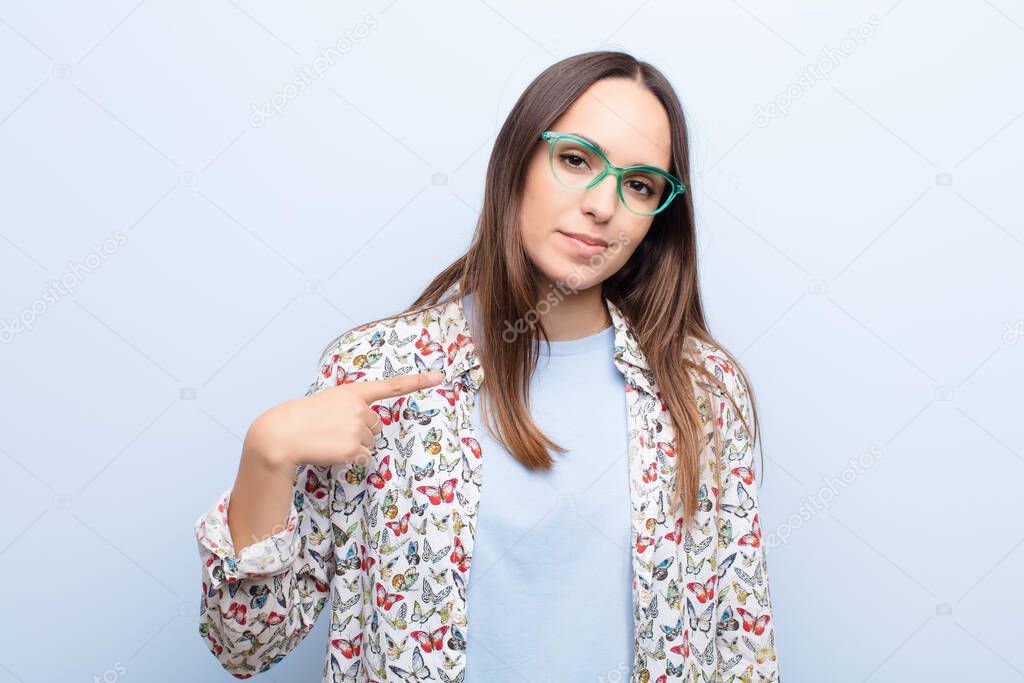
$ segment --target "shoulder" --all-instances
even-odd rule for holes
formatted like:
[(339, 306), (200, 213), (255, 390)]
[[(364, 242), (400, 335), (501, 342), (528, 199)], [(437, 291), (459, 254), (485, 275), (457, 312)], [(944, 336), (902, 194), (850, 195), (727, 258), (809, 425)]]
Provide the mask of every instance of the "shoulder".
[(732, 400), (746, 418), (749, 401), (749, 387), (737, 359), (720, 344), (687, 336), (687, 348), (691, 355), (692, 362), (717, 379), (725, 389), (724, 393), (722, 387), (704, 378), (699, 378), (695, 381), (712, 395), (727, 401)]
[(439, 340), (441, 332), (440, 318), (445, 304), (437, 304), (426, 309), (368, 322), (344, 331), (327, 344), (320, 357), (318, 382), (328, 386), (360, 381), (384, 379), (416, 371), (421, 366), (427, 369), (439, 369), (445, 357)]

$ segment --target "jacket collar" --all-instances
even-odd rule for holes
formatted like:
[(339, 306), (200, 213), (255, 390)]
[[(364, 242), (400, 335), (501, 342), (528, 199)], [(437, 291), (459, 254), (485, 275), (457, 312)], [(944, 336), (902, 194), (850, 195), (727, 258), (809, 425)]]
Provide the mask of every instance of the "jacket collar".
[[(474, 346), (463, 304), (463, 297), (457, 281), (442, 295), (441, 300), (446, 302), (441, 306), (439, 315), (441, 335), (440, 342), (447, 357), (447, 363), (444, 369), (446, 381), (454, 383), (463, 375), (472, 371), (473, 384), (478, 387), (483, 378), (482, 368)], [(658, 391), (646, 359), (639, 346), (636, 334), (630, 320), (607, 296), (604, 300), (615, 330), (613, 361), (619, 370), (633, 386), (641, 388), (652, 396), (657, 395)]]

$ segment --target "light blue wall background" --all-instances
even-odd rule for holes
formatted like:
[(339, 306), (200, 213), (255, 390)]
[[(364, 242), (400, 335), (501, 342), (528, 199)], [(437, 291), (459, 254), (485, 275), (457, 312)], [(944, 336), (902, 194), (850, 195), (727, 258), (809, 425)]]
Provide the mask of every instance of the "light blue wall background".
[[(1020, 387), (1024, 377), (1024, 225), (1021, 202), (1024, 131), (1024, 8), (1010, 0), (842, 2), (546, 2), (372, 3), (170, 2), (42, 3), (0, 2), (0, 364), (3, 410), (0, 419), (0, 579), (5, 587), (1, 682), (229, 680), (198, 637), (199, 565), (191, 524), (235, 477), (241, 437), (259, 411), (305, 392), (323, 345), (344, 329), (402, 308), (469, 243), (493, 135), (524, 86), (543, 68), (564, 56), (600, 47), (624, 48), (659, 65), (675, 83), (690, 118), (703, 285), (715, 335), (741, 357), (762, 408), (767, 469), (762, 503), (784, 681), (1020, 680), (1024, 675), (1020, 638), (1024, 440)], [(327, 619), (268, 676), (267, 681), (319, 681)], [(281, 98), (279, 112), (253, 121), (252, 106), (270, 101), (325, 48), (347, 38), (336, 58), (308, 89)], [(47, 294), (51, 281), (64, 279), (74, 290)], [(31, 320), (31, 330), (14, 331), (13, 319)]]

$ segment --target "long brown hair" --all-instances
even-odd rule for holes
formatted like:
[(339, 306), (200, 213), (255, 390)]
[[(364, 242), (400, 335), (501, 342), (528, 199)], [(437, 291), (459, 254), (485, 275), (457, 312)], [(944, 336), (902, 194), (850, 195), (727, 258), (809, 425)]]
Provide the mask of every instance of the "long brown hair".
[[(654, 218), (648, 232), (624, 267), (602, 283), (602, 293), (629, 318), (674, 427), (678, 469), (671, 507), (674, 513), (682, 503), (685, 518), (692, 521), (697, 508), (701, 462), (706, 436), (694, 388), (708, 380), (734, 401), (722, 382), (706, 370), (700, 357), (692, 358), (685, 340), (690, 336), (725, 351), (708, 332), (697, 277), (697, 252), (687, 129), (681, 105), (667, 79), (654, 66), (619, 51), (592, 51), (567, 58), (547, 68), (527, 87), (510, 112), (495, 141), (487, 169), (483, 206), (469, 250), (435, 277), (403, 315), (431, 307), (457, 282), (459, 295), (475, 292), (483, 338), (473, 338), (484, 375), (481, 391), (487, 409), (481, 411), (489, 430), (521, 464), (530, 469), (549, 469), (554, 465), (549, 450), (566, 451), (537, 428), (527, 409), (530, 380), (537, 361), (537, 350), (531, 335), (516, 335), (512, 342), (500, 338), (505, 321), (524, 320), (527, 312), (536, 309), (536, 271), (522, 246), (519, 218), (526, 167), (542, 133), (596, 81), (606, 78), (632, 78), (658, 97), (667, 113), (672, 135), (670, 171), (685, 183), (687, 190)], [(753, 431), (738, 410), (750, 438), (756, 442), (760, 428), (752, 390), (738, 361), (728, 356), (748, 387), (748, 403), (754, 423)], [(717, 420), (712, 420), (716, 443), (721, 443)]]

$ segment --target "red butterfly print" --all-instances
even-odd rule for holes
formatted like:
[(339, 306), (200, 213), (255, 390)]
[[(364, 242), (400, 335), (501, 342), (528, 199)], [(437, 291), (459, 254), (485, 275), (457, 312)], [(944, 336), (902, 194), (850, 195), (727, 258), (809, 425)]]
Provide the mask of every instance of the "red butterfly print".
[(382, 425), (389, 425), (393, 422), (397, 422), (401, 416), (401, 407), (407, 397), (404, 396), (399, 398), (389, 407), (383, 405), (377, 404), (372, 405), (371, 408), (380, 418)]
[(367, 375), (366, 373), (360, 370), (346, 371), (343, 370), (338, 372), (336, 376), (336, 384), (341, 385), (354, 382), (359, 379)]
[(711, 359), (720, 365), (724, 373), (736, 376), (735, 375), (735, 372), (731, 363), (726, 359), (713, 354), (708, 354), (707, 358)]
[(684, 629), (683, 638), (681, 644), (671, 647), (670, 651), (676, 654), (682, 654), (685, 658), (689, 656), (689, 634), (688, 629)]
[(332, 646), (340, 650), (346, 658), (350, 659), (360, 654), (361, 642), (363, 634), (359, 633), (356, 637), (350, 640), (341, 638), (331, 640)]
[(306, 492), (318, 499), (324, 498), (328, 493), (326, 485), (319, 480), (313, 469), (307, 469), (307, 474), (305, 486)]
[(366, 482), (379, 489), (383, 488), (386, 482), (392, 479), (392, 473), (389, 467), (390, 458), (390, 454), (384, 456), (381, 460), (377, 470), (367, 475)]
[(223, 616), (228, 620), (234, 620), (240, 625), (246, 625), (246, 615), (247, 609), (245, 605), (243, 604), (232, 602), (229, 607), (228, 611)]
[(743, 620), (742, 625), (744, 631), (752, 632), (756, 635), (760, 635), (764, 633), (766, 627), (771, 618), (769, 614), (764, 614), (755, 618), (753, 614), (738, 606), (736, 610)]
[(636, 548), (638, 553), (643, 553), (646, 549), (648, 547), (654, 543), (655, 539), (650, 536), (638, 535), (636, 542)]
[(450, 406), (453, 407), (455, 406), (458, 395), (457, 390), (439, 389), (435, 389), (435, 393), (440, 395), (447, 400)]
[(674, 541), (677, 545), (682, 542), (683, 538), (682, 528), (683, 526), (683, 518), (682, 516), (676, 519), (674, 531), (666, 534), (664, 538), (668, 540)]
[(449, 364), (453, 362), (456, 351), (471, 342), (471, 338), (462, 334), (458, 334), (456, 341), (449, 345), (448, 349), (449, 359)]
[(460, 440), (463, 444), (469, 447), (472, 453), (477, 459), (481, 459), (482, 450), (478, 441), (478, 440), (472, 437), (464, 437)]
[(686, 584), (687, 589), (694, 593), (696, 598), (700, 603), (704, 603), (714, 597), (715, 591), (715, 587), (718, 577), (715, 573), (706, 583), (694, 582), (690, 582)]
[(657, 442), (656, 446), (659, 451), (668, 457), (673, 458), (676, 456), (676, 452), (672, 445), (672, 444), (664, 442)]
[(384, 606), (385, 610), (390, 610), (393, 605), (400, 601), (404, 600), (404, 596), (399, 593), (388, 593), (385, 587), (379, 582), (375, 583), (376, 593), (376, 602), (377, 606)]
[(359, 332), (367, 330), (371, 328), (376, 323), (370, 322), (360, 326), (352, 329), (352, 332)]
[(761, 528), (759, 522), (759, 515), (755, 513), (752, 523), (752, 531), (743, 535), (738, 539), (737, 543), (742, 546), (756, 547), (760, 547), (761, 543)]
[(415, 343), (415, 347), (420, 350), (421, 350), (423, 355), (429, 355), (435, 352), (442, 352), (443, 348), (439, 342), (433, 341), (426, 327), (424, 327), (419, 337)]
[(266, 625), (271, 626), (277, 625), (284, 622), (287, 615), (273, 611), (268, 615), (260, 620), (266, 623)]
[(454, 543), (455, 547), (450, 556), (450, 560), (457, 565), (459, 570), (462, 572), (466, 572), (470, 566), (470, 557), (465, 554), (464, 548), (459, 537), (456, 537)]
[(754, 480), (755, 476), (754, 471), (747, 467), (736, 467), (731, 470), (732, 474), (739, 476), (743, 483), (750, 485)]
[(441, 650), (443, 647), (443, 638), (450, 626), (442, 626), (429, 633), (420, 630), (412, 631), (410, 635), (417, 641), (425, 652), (431, 652), (435, 650)]
[(396, 538), (408, 532), (411, 512), (408, 512), (396, 521), (385, 522), (385, 526), (392, 529)]
[(365, 546), (360, 545), (360, 554), (362, 559), (361, 568), (364, 573), (369, 573), (370, 570), (376, 562), (376, 558), (368, 556)]
[(441, 487), (431, 486), (417, 486), (416, 490), (426, 495), (432, 505), (439, 505), (442, 500), (449, 503), (453, 501), (454, 497), (455, 486), (458, 480), (455, 477), (444, 482)]
[(645, 483), (652, 483), (658, 480), (657, 468), (657, 462), (652, 462), (649, 467), (645, 470), (642, 478)]
[(322, 374), (325, 378), (329, 378), (333, 374), (333, 370), (335, 366), (339, 359), (339, 354), (333, 354), (331, 362), (324, 365), (322, 369)]

